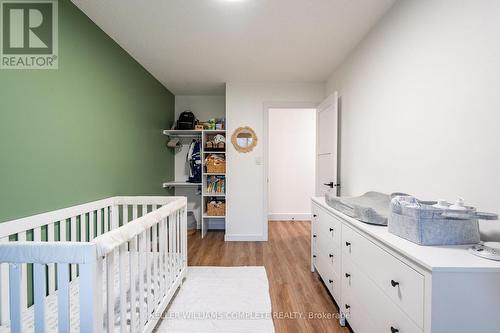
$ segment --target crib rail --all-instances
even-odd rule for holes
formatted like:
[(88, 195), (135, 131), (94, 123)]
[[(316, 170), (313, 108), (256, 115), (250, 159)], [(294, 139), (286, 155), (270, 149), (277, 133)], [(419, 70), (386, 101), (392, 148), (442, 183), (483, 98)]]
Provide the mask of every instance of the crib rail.
[[(53, 225), (55, 239), (32, 236), (28, 239), (18, 234), (28, 234), (29, 230), (11, 224), (16, 221), (0, 224), (0, 234), (3, 238), (0, 244), (0, 320), (2, 325), (9, 325), (12, 332), (21, 332), (21, 314), (29, 305), (26, 299), (27, 292), (32, 288), (35, 332), (44, 332), (46, 327), (45, 299), (53, 293), (57, 295), (58, 321), (58, 332), (68, 332), (73, 321), (69, 312), (69, 288), (71, 281), (77, 279), (79, 284), (79, 327), (81, 332), (114, 332), (118, 323), (120, 332), (151, 332), (180, 284), (186, 272), (187, 258), (186, 199), (181, 197), (116, 197), (51, 213), (42, 214), (46, 219), (35, 216), (32, 221), (21, 218), (24, 228), (36, 229), (44, 226), (48, 234), (49, 225)], [(33, 281), (27, 281), (27, 271), (31, 265), (33, 274)], [(75, 225), (70, 224), (74, 218), (67, 218), (68, 214), (84, 216), (83, 220), (75, 217)], [(119, 281), (115, 283), (115, 276), (119, 276)], [(116, 303), (115, 296), (120, 300)]]
[[(57, 270), (56, 280), (57, 284), (58, 322), (58, 332), (70, 332), (70, 297), (69, 293), (70, 273), (70, 264), (79, 266), (80, 288), (84, 287), (90, 290), (96, 289), (93, 283), (95, 275), (95, 265), (97, 257), (96, 245), (92, 243), (62, 242), (11, 242), (0, 244), (0, 263), (9, 264), (8, 280), (9, 284), (8, 294), (1, 296), (9, 300), (9, 320), (2, 324), (10, 326), (10, 332), (24, 332), (22, 325), (22, 315), (23, 311), (21, 299), (23, 295), (22, 290), (22, 283), (23, 264), (33, 264), (34, 324), (34, 332), (45, 332), (46, 316), (45, 310), (46, 290), (46, 264), (56, 264)], [(82, 332), (90, 331), (85, 323), (92, 322), (93, 316), (97, 314), (95, 309), (94, 294), (86, 292), (79, 292), (80, 317)]]

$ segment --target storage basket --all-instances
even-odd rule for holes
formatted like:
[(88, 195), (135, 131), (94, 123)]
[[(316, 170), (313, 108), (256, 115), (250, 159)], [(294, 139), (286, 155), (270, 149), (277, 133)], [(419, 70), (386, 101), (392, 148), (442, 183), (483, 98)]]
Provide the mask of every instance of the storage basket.
[(207, 204), (207, 215), (210, 216), (224, 216), (225, 214), (225, 202), (210, 202), (208, 203)]
[(217, 158), (214, 158), (210, 156), (206, 158), (206, 169), (207, 173), (225, 173), (226, 169), (226, 164), (225, 160)]
[(223, 142), (216, 143), (211, 141), (207, 142), (206, 141), (205, 148), (206, 150), (219, 151), (225, 151), (225, 143)]
[[(474, 244), (480, 241), (479, 225), (477, 219), (469, 219), (451, 218), (447, 216), (446, 210), (435, 208), (432, 205), (421, 202), (412, 197), (396, 197), (391, 200), (391, 213), (388, 225), (388, 231), (398, 236), (420, 245), (449, 245)], [(471, 213), (475, 211), (470, 207)]]

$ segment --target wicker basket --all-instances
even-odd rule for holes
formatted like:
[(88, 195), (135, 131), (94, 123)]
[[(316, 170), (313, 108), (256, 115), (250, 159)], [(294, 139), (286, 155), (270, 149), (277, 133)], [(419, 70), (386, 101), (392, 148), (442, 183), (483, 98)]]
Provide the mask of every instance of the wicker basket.
[(206, 162), (206, 169), (207, 173), (225, 173), (226, 167), (226, 165), (225, 160), (216, 160), (208, 158)]
[(224, 216), (225, 214), (225, 204), (224, 202), (220, 202), (214, 203), (210, 202), (208, 203), (207, 204), (207, 216)]

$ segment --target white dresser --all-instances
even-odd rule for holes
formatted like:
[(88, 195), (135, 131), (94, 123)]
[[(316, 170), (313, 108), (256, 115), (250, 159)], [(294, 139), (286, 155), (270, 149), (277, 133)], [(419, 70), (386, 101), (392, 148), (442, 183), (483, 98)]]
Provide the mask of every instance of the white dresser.
[(341, 213), (328, 206), (323, 197), (312, 198), (311, 259), (311, 269), (317, 271), (355, 333), (431, 333), (500, 333), (500, 262), (491, 261), (474, 256), (467, 251), (468, 246), (430, 247), (417, 245), (389, 233), (386, 227), (370, 225), (360, 222)]

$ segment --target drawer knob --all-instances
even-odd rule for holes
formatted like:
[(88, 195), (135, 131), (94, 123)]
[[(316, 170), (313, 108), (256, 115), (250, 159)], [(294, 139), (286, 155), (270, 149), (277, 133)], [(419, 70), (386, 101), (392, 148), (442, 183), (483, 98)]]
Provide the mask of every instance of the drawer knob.
[(347, 246), (351, 246), (351, 243), (349, 242), (345, 242), (346, 247)]
[(315, 218), (319, 215), (316, 214), (314, 214), (313, 217)]
[(316, 238), (317, 236), (318, 235), (313, 235), (313, 238)]
[(392, 288), (393, 287), (399, 286), (399, 282), (392, 280), (391, 281)]
[(346, 304), (345, 303), (345, 308), (348, 309), (350, 309), (350, 305)]
[(391, 326), (390, 330), (391, 328), (391, 333), (398, 333), (399, 331), (399, 329), (397, 329)]
[(332, 232), (335, 230), (333, 228), (329, 228), (329, 231)]
[(348, 273), (345, 273), (345, 277), (348, 278), (352, 275)]
[(330, 279), (329, 282), (330, 284), (333, 283), (333, 280)]
[(332, 258), (333, 258), (333, 254), (329, 254), (329, 257)]
[(313, 254), (313, 258), (316, 258), (318, 256), (314, 255)]

